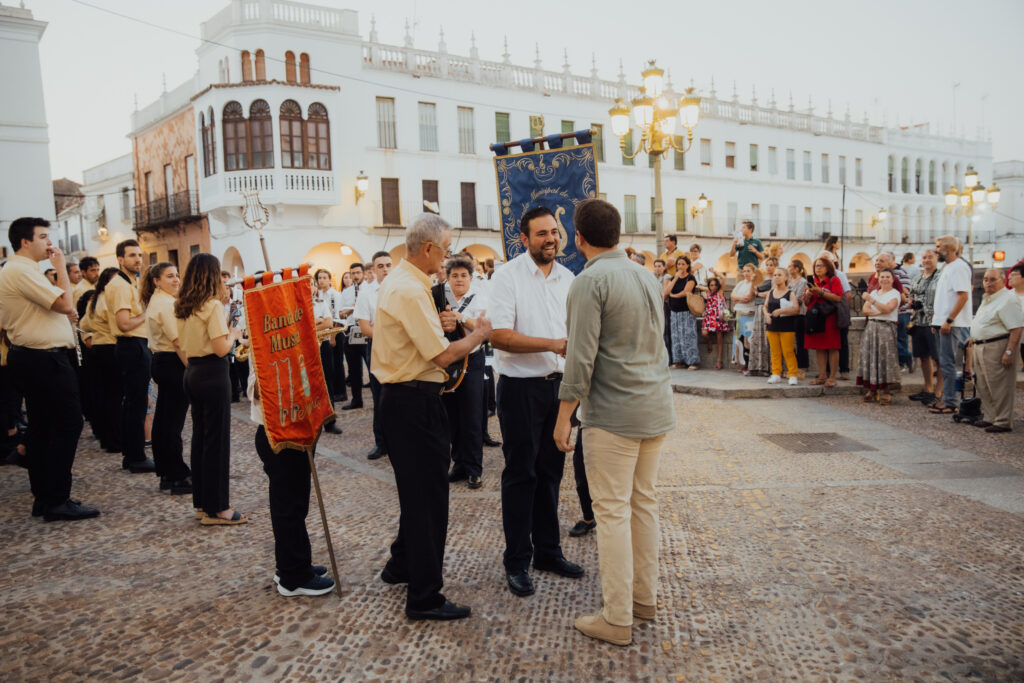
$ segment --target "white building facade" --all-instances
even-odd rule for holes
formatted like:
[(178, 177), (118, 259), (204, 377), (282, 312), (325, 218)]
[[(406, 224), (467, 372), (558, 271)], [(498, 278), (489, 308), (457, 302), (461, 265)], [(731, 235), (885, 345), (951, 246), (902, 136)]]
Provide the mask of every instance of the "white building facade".
[(0, 259), (11, 252), (7, 239), (7, 229), (11, 221), (21, 216), (37, 216), (52, 220), (55, 212), (50, 170), (48, 127), (46, 117), (38, 45), (48, 24), (34, 19), (31, 10), (0, 4), (0, 123), (0, 232), (3, 238), (0, 247)]
[(131, 154), (126, 154), (85, 170), (82, 175), (84, 183), (81, 190), (85, 196), (82, 210), (81, 246), (84, 250), (99, 259), (103, 267), (116, 266), (115, 245), (122, 240), (137, 237), (132, 231), (132, 208), (134, 204), (134, 195)]
[[(266, 233), (274, 268), (307, 260), (337, 270), (382, 248), (404, 254), (402, 227), (430, 200), (457, 229), (452, 245), (481, 257), (502, 254), (491, 142), (590, 128), (597, 129), (599, 191), (623, 214), (624, 244), (651, 255), (660, 252), (652, 228), (653, 176), (646, 154), (624, 160), (608, 123), (608, 110), (618, 96), (628, 101), (638, 93), (621, 72), (616, 82), (574, 72), (566, 59), (560, 70), (514, 65), (506, 49), (500, 61), (482, 60), (475, 44), (467, 57), (449, 54), (442, 35), (436, 50), (415, 48), (407, 33), (404, 46), (380, 44), (372, 19), (367, 37), (360, 34), (357, 13), (280, 0), (235, 0), (203, 25), (196, 76), (133, 116), (132, 129), (138, 132), (190, 107), (195, 110), (199, 208), (208, 218), (212, 253), (250, 272), (264, 267), (257, 236), (242, 222), (243, 191), (256, 191), (272, 215)], [(842, 115), (777, 102), (773, 93), (764, 101), (721, 95), (712, 87), (705, 93), (692, 149), (686, 155), (669, 154), (663, 161), (664, 230), (679, 235), (682, 247), (695, 240), (704, 246), (705, 262), (727, 264), (726, 253), (739, 220), (754, 220), (759, 238), (781, 243), (785, 256), (814, 257), (826, 234), (843, 235), (845, 261), (862, 271), (879, 248), (919, 252), (939, 234), (953, 233), (967, 240), (969, 221), (944, 212), (943, 192), (971, 165), (985, 178), (992, 178), (991, 143), (930, 135), (926, 128), (890, 129)], [(990, 215), (972, 223), (977, 255), (992, 252), (996, 232)], [(703, 213), (693, 211), (701, 194), (711, 201)], [(356, 190), (358, 177), (365, 176), (368, 187), (364, 197)]]

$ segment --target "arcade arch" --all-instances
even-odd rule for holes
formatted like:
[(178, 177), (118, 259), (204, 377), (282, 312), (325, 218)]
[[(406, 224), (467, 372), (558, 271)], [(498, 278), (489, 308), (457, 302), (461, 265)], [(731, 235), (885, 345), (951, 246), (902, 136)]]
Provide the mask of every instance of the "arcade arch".
[(341, 275), (348, 270), (351, 264), (364, 262), (359, 253), (349, 245), (339, 242), (324, 242), (315, 246), (307, 252), (303, 260), (311, 264), (311, 272), (315, 272), (319, 268), (323, 268), (329, 271), (332, 277), (332, 286), (339, 288)]

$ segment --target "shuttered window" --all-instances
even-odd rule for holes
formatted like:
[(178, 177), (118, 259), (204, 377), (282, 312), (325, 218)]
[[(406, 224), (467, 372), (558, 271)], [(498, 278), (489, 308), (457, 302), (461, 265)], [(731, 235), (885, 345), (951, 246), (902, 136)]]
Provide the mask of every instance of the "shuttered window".
[(466, 154), (475, 154), (475, 138), (473, 109), (468, 107), (458, 107), (457, 113), (458, 117), (459, 152)]
[(425, 151), (438, 151), (436, 103), (419, 102), (419, 126), (420, 150)]
[(384, 225), (401, 225), (400, 199), (399, 190), (399, 179), (395, 178), (381, 178), (382, 220)]
[(461, 203), (462, 219), (461, 226), (474, 228), (477, 227), (477, 212), (475, 194), (475, 183), (462, 182), (461, 185)]
[(501, 112), (495, 112), (495, 140), (499, 143), (508, 142), (511, 140), (510, 129), (510, 117), (509, 113)]
[(395, 103), (394, 98), (376, 97), (377, 111), (378, 137), (378, 147), (386, 149), (396, 149), (397, 145), (395, 111)]

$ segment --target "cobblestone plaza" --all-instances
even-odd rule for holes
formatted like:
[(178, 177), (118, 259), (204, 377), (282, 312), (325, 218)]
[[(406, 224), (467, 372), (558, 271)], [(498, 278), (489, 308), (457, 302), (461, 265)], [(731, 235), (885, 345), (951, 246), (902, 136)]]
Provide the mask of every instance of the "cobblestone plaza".
[[(856, 397), (727, 400), (676, 394), (678, 427), (668, 440), (660, 468), (661, 578), (657, 621), (636, 623), (633, 645), (623, 649), (583, 637), (571, 627), (574, 617), (600, 607), (595, 537), (563, 538), (565, 556), (588, 570), (579, 582), (536, 572), (537, 595), (518, 599), (506, 589), (501, 563), (500, 449), (486, 449), (482, 490), (453, 485), (445, 573), (447, 596), (474, 609), (472, 618), (456, 623), (409, 622), (403, 615), (404, 591), (377, 578), (397, 524), (397, 498), (388, 460), (369, 462), (362, 456), (372, 444), (369, 409), (341, 413), (342, 436), (325, 435), (317, 461), (345, 597), (287, 598), (277, 595), (266, 489), (244, 403), (237, 405), (233, 422), (232, 503), (252, 521), (238, 528), (205, 528), (194, 521), (189, 498), (159, 495), (154, 476), (121, 473), (119, 456), (103, 454), (90, 436), (81, 441), (73, 493), (103, 510), (99, 519), (49, 525), (29, 516), (31, 498), (24, 469), (1, 468), (4, 618), (0, 630), (0, 678), (7, 680), (658, 680), (673, 681), (792, 680), (1022, 680), (1024, 674), (1024, 440), (1020, 432), (998, 436), (929, 415), (901, 396), (890, 408), (862, 405)], [(560, 519), (565, 530), (579, 517), (570, 459), (563, 482)], [(308, 520), (316, 562), (329, 563), (315, 502)], [(800, 438), (800, 433), (829, 433), (830, 437)]]

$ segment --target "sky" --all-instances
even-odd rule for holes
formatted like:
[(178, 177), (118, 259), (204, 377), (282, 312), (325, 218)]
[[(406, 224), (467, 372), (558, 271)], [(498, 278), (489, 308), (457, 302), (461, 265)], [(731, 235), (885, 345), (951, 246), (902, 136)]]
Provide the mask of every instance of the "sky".
[[(957, 134), (992, 139), (994, 160), (1024, 159), (1024, 130), (1018, 113), (1024, 110), (1024, 44), (1018, 35), (1024, 24), (1024, 3), (1020, 0), (978, 0), (967, 4), (946, 0), (861, 0), (857, 2), (781, 0), (650, 1), (635, 4), (597, 0), (555, 3), (533, 0), (497, 4), (478, 0), (322, 0), (314, 4), (358, 10), (360, 34), (368, 38), (371, 14), (376, 14), (380, 42), (401, 46), (406, 18), (411, 22), (415, 47), (435, 50), (442, 26), (449, 53), (468, 55), (472, 32), (482, 59), (500, 61), (506, 34), (513, 64), (533, 66), (537, 43), (544, 68), (561, 71), (565, 50), (574, 73), (589, 74), (593, 54), (601, 78), (616, 79), (620, 58), (632, 84), (649, 58), (669, 70), (677, 87), (693, 81), (706, 95), (713, 77), (718, 97), (730, 97), (734, 83), (742, 101), (749, 101), (754, 87), (760, 103), (767, 103), (773, 88), (780, 107), (788, 106), (790, 92), (797, 109), (807, 109), (809, 97), (817, 114), (826, 113), (830, 99), (834, 116), (841, 118), (849, 105), (852, 118), (890, 126), (929, 123), (933, 133), (949, 134), (955, 117)], [(164, 77), (169, 91), (194, 74), (200, 24), (228, 4), (228, 0), (24, 0), (36, 18), (50, 23), (39, 45), (49, 130), (52, 175), (80, 181), (83, 170), (130, 152), (129, 125), (136, 96), (141, 109), (160, 95)], [(152, 24), (115, 16), (96, 6)], [(496, 15), (495, 6), (508, 9), (506, 16)]]

